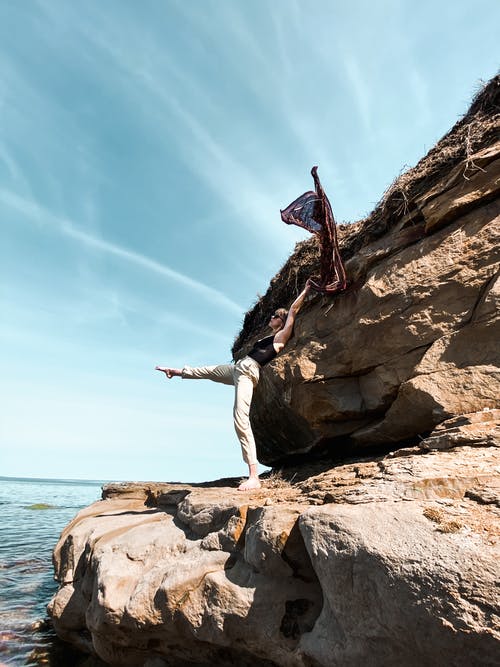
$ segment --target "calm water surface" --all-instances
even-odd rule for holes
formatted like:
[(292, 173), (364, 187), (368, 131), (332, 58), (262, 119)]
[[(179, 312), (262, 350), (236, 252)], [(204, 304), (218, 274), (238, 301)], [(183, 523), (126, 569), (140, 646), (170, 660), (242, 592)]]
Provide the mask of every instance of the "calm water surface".
[(63, 528), (79, 510), (100, 498), (102, 482), (21, 479), (0, 477), (0, 665), (50, 665), (56, 667), (90, 664), (87, 660), (68, 655), (65, 644), (56, 640), (51, 628), (36, 629), (37, 623), (46, 617), (46, 606), (56, 589), (53, 577), (51, 554)]

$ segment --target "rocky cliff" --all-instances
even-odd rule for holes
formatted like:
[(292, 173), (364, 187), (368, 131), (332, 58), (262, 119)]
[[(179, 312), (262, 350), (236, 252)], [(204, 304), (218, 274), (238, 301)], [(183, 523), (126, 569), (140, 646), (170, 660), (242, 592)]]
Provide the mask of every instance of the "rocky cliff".
[[(272, 465), (287, 463), (292, 455), (317, 450), (341, 453), (378, 444), (396, 444), (424, 437), (439, 423), (452, 416), (498, 406), (500, 391), (500, 324), (499, 320), (500, 214), (500, 83), (497, 76), (479, 96), (468, 113), (415, 168), (396, 180), (372, 215), (363, 222), (341, 230), (340, 244), (350, 285), (347, 291), (334, 297), (314, 297), (301, 313), (293, 337), (282, 355), (263, 370), (253, 403), (252, 420), (260, 461)], [(272, 283), (266, 295), (248, 315), (233, 351), (237, 357), (263, 332), (262, 325), (276, 306), (289, 303), (296, 284), (302, 286), (308, 274), (316, 268), (317, 254), (313, 240), (301, 245)]]
[[(499, 557), (500, 509), (500, 396), (498, 300), (500, 295), (498, 233), (500, 208), (499, 77), (480, 93), (468, 113), (414, 169), (396, 180), (370, 218), (341, 229), (341, 245), (350, 283), (348, 291), (333, 298), (315, 296), (302, 309), (293, 338), (281, 356), (263, 370), (251, 415), (261, 461), (288, 466), (264, 480), (263, 489), (245, 495), (237, 491), (235, 479), (208, 484), (117, 484), (105, 486), (102, 500), (83, 510), (63, 532), (53, 555), (59, 589), (48, 609), (60, 637), (116, 666), (251, 665), (294, 667), (486, 666), (499, 665), (500, 643)], [(300, 244), (263, 299), (248, 314), (233, 353), (238, 357), (259, 334), (272, 308), (288, 302), (318, 261), (314, 240)]]

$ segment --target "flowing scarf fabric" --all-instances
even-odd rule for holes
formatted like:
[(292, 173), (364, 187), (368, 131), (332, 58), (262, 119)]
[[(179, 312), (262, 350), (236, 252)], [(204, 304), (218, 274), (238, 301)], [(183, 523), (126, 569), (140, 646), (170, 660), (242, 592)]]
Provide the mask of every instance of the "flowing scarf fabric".
[(285, 209), (280, 211), (282, 220), (287, 224), (293, 224), (301, 227), (318, 236), (321, 250), (320, 259), (320, 277), (310, 277), (310, 285), (319, 292), (332, 294), (344, 290), (347, 284), (345, 271), (338, 246), (336, 226), (330, 203), (323, 189), (317, 173), (317, 166), (311, 169), (311, 174), (314, 180), (315, 192), (311, 191), (306, 192), (293, 202)]

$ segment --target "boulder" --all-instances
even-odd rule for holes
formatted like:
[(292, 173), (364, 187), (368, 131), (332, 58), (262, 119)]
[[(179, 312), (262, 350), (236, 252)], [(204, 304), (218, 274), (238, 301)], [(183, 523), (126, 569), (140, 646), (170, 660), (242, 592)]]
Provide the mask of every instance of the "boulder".
[(453, 665), (467, 667), (495, 665), (500, 645), (500, 604), (498, 588), (500, 486), (498, 473), (500, 451), (491, 436), (498, 427), (498, 411), (477, 413), (439, 426), (421, 446), (396, 451), (376, 459), (359, 459), (333, 467), (325, 465), (288, 471), (292, 481), (270, 477), (258, 491), (246, 495), (231, 487), (149, 484), (112, 485), (104, 489), (104, 499), (81, 512), (63, 532), (53, 555), (59, 588), (48, 608), (56, 631), (66, 641), (114, 666), (188, 665), (318, 667), (370, 665), (376, 667)]
[[(366, 245), (345, 265), (353, 287), (334, 297), (316, 296), (303, 308), (295, 325), (295, 334), (281, 355), (263, 369), (253, 402), (251, 416), (260, 461), (270, 465), (281, 465), (299, 453), (350, 448), (402, 442), (421, 437), (452, 416), (500, 406), (500, 325), (498, 315), (500, 258), (500, 206), (497, 186), (485, 187), (486, 176), (496, 181), (500, 142), (467, 159), (478, 167), (465, 178), (466, 160), (459, 164), (450, 175), (445, 173), (430, 193), (413, 202), (423, 219), (403, 217), (388, 233)], [(455, 198), (446, 211), (443, 203), (447, 193)], [(429, 219), (431, 202), (436, 204)], [(438, 225), (439, 210), (444, 217)]]

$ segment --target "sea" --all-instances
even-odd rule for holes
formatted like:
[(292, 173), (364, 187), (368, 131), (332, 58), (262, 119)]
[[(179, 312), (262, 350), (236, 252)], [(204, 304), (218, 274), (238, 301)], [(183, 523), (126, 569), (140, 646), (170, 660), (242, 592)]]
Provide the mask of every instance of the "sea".
[(0, 477), (0, 667), (10, 666), (93, 667), (104, 663), (75, 652), (66, 644), (58, 639), (53, 631), (47, 617), (46, 606), (58, 587), (54, 579), (51, 555), (62, 530), (80, 509), (100, 499), (103, 481), (83, 481), (48, 479), (29, 479)]

